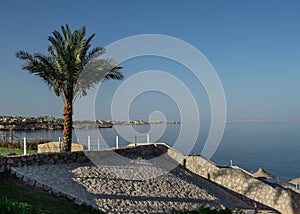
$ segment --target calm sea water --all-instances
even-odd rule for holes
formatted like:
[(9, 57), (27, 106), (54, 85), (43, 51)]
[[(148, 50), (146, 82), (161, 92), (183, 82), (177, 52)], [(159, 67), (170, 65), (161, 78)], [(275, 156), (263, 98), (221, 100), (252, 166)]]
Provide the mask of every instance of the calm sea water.
[[(216, 152), (211, 159), (213, 161), (219, 165), (230, 165), (230, 160), (232, 160), (233, 164), (241, 167), (251, 172), (255, 171), (262, 166), (265, 170), (277, 175), (280, 180), (285, 182), (294, 177), (300, 177), (300, 123), (289, 123), (279, 122), (277, 123), (227, 123), (224, 135), (220, 144)], [(99, 144), (100, 148), (107, 148), (115, 146), (115, 136), (119, 135), (114, 127), (110, 129), (104, 129), (78, 130), (74, 131), (74, 141), (78, 141), (83, 144), (87, 145), (87, 136), (90, 136), (92, 149), (97, 149)], [(202, 126), (197, 140), (195, 144), (190, 144), (189, 133), (185, 133), (183, 142), (176, 145), (176, 149), (183, 150), (187, 146), (192, 147), (191, 154), (200, 154), (207, 138), (208, 131), (208, 127)], [(137, 135), (125, 136), (127, 140), (119, 136), (119, 146), (125, 146), (129, 143), (140, 142), (146, 142), (146, 134), (149, 130), (150, 126), (147, 125), (143, 126), (135, 126), (134, 128), (143, 134)], [(29, 132), (15, 132), (16, 136), (31, 138), (47, 138), (57, 141), (61, 135), (61, 131), (37, 131)], [(180, 129), (180, 125), (167, 125), (164, 134), (156, 141), (163, 142), (173, 145), (177, 138)], [(157, 130), (164, 127), (161, 125), (153, 125)], [(127, 126), (118, 127), (126, 133)], [(150, 142), (155, 137), (150, 135)]]

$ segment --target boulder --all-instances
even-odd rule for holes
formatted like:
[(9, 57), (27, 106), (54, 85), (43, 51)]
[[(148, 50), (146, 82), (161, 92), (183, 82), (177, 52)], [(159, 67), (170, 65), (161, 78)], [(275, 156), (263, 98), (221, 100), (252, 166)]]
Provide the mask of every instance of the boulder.
[[(38, 147), (38, 153), (51, 152), (58, 152), (62, 151), (60, 150), (61, 146), (60, 148), (60, 143), (58, 142), (48, 142), (50, 143), (39, 144)], [(82, 151), (83, 149), (83, 145), (76, 143), (72, 143), (71, 151)]]

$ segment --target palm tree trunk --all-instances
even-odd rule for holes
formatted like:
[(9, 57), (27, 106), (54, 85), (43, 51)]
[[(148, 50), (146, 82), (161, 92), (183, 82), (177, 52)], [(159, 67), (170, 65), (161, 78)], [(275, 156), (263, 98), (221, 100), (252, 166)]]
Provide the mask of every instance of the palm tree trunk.
[(72, 116), (73, 112), (72, 111), (73, 109), (72, 105), (72, 101), (68, 101), (67, 99), (64, 104), (64, 126), (62, 140), (62, 151), (71, 151), (72, 137), (72, 127), (73, 123)]

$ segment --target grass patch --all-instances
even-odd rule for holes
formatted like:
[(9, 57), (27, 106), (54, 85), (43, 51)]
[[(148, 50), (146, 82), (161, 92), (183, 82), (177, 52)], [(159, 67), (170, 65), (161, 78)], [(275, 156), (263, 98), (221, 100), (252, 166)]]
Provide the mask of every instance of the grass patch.
[(22, 203), (15, 202), (8, 198), (4, 196), (1, 196), (0, 199), (0, 214), (26, 214), (27, 212), (27, 208), (28, 206), (26, 204)]
[(63, 198), (59, 198), (35, 188), (33, 188), (24, 184), (19, 180), (13, 176), (7, 173), (3, 173), (5, 174), (0, 174), (0, 197), (3, 196), (7, 198), (18, 206), (25, 208), (25, 213), (40, 214), (51, 214), (49, 213), (64, 214), (66, 213), (71, 214), (79, 214), (84, 213), (89, 214), (100, 213), (95, 210), (89, 207), (85, 206), (80, 206), (75, 204), (71, 201), (67, 199)]
[[(24, 151), (23, 149), (9, 148), (1, 148), (0, 146), (0, 156), (5, 156), (13, 154), (17, 155), (21, 155), (25, 152)], [(35, 154), (38, 152), (35, 150), (27, 150), (27, 154)]]

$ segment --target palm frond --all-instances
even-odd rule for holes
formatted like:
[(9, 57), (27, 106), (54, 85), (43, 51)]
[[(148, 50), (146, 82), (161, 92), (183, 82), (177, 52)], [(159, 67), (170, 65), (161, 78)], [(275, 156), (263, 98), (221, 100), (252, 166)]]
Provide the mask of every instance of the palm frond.
[(25, 51), (19, 51), (16, 53), (16, 57), (22, 60), (32, 60), (33, 58), (33, 56), (27, 52)]
[(94, 38), (95, 34), (92, 34), (86, 41), (87, 44), (90, 44), (91, 40)]
[(64, 26), (61, 26), (61, 29), (64, 36), (64, 39), (67, 46), (68, 44), (71, 40), (71, 36), (72, 38), (71, 33), (71, 32), (68, 25), (66, 25), (66, 29)]
[(25, 51), (19, 51), (16, 53), (16, 57), (24, 61), (22, 68), (29, 71), (31, 73), (40, 77), (49, 87), (53, 89), (56, 95), (61, 96), (63, 100), (72, 99), (78, 94), (83, 96), (86, 95), (88, 89), (92, 88), (96, 84), (103, 80), (115, 79), (119, 80), (123, 79), (123, 75), (121, 72), (121, 67), (117, 65), (117, 63), (110, 59), (98, 59), (105, 52), (104, 48), (97, 47), (90, 50), (91, 42), (95, 35), (94, 33), (90, 37), (86, 38), (86, 29), (84, 26), (72, 32), (71, 31), (68, 25), (64, 26), (61, 26), (61, 33), (57, 31), (53, 31), (51, 36), (47, 37), (50, 44), (48, 47), (48, 56), (40, 53), (31, 54)]
[(90, 60), (93, 58), (95, 59), (105, 53), (105, 49), (101, 47), (96, 47), (94, 48), (89, 52), (88, 53), (86, 56), (85, 60), (85, 64), (87, 64), (89, 61)]
[(117, 66), (113, 68), (112, 69), (110, 72), (108, 72), (104, 79), (105, 80), (121, 80), (125, 77), (124, 76), (121, 71), (122, 67), (118, 66)]

